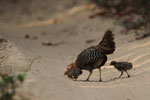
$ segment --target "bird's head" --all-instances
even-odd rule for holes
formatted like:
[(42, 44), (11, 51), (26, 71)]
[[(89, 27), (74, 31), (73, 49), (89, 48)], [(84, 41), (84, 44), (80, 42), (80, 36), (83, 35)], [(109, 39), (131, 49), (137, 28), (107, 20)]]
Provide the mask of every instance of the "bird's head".
[(69, 79), (70, 78), (76, 80), (77, 80), (78, 76), (82, 74), (82, 70), (78, 68), (77, 67), (74, 61), (73, 63), (69, 64), (66, 71), (65, 71), (64, 75), (67, 75)]
[(118, 62), (115, 61), (111, 61), (110, 65), (114, 65)]

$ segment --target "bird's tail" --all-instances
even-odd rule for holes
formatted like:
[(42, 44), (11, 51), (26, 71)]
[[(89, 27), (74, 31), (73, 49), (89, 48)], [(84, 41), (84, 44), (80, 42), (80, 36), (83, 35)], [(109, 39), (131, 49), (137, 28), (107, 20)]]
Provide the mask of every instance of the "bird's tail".
[(112, 54), (115, 50), (115, 46), (114, 37), (114, 33), (113, 35), (111, 30), (107, 30), (104, 35), (102, 40), (98, 45), (99, 50), (104, 54), (109, 55), (107, 54)]

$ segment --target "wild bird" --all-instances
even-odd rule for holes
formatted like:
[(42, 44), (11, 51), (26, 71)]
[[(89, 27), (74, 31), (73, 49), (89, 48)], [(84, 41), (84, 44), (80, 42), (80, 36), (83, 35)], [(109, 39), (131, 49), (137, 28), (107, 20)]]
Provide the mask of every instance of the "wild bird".
[(129, 78), (130, 76), (127, 71), (128, 70), (132, 69), (133, 66), (132, 63), (126, 62), (119, 62), (113, 61), (109, 64), (112, 65), (117, 69), (117, 70), (121, 72), (121, 75), (119, 77), (120, 79), (123, 74), (123, 72), (126, 72)]
[(89, 81), (90, 76), (91, 76), (94, 69), (99, 69), (99, 74), (100, 78), (99, 81), (102, 81), (101, 74), (101, 67), (106, 63), (107, 59), (107, 55), (112, 54), (115, 50), (114, 33), (113, 35), (111, 30), (107, 30), (104, 35), (101, 42), (97, 45), (96, 46), (92, 46), (82, 51), (78, 56), (75, 62), (74, 62), (69, 65), (68, 65), (67, 69), (64, 74), (65, 75), (69, 76), (67, 77), (73, 79), (73, 80), (77, 80), (78, 76), (82, 74), (82, 70), (86, 70), (90, 72), (90, 73), (87, 78), (86, 81)]

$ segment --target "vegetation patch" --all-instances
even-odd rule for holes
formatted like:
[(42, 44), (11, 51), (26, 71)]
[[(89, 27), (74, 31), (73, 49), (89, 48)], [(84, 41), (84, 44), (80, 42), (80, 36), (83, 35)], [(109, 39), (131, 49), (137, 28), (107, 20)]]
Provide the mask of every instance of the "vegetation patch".
[(4, 74), (0, 76), (0, 100), (13, 100), (14, 97), (16, 93), (16, 89), (20, 86), (22, 86), (20, 85), (24, 82), (26, 75), (26, 73), (22, 73), (20, 74), (19, 74), (15, 75), (17, 74), (12, 75)]
[[(94, 18), (95, 16), (95, 15), (107, 17), (114, 18), (120, 21), (121, 25), (123, 25), (124, 26), (126, 31), (133, 30), (133, 29), (138, 30), (144, 30), (145, 32), (140, 34), (148, 34), (148, 36), (143, 35), (145, 36), (143, 37), (148, 37), (150, 34), (150, 5), (150, 1), (148, 0), (88, 0), (91, 2), (96, 4), (99, 9), (104, 9), (102, 10), (106, 13), (102, 13), (96, 12), (98, 14), (94, 14)], [(93, 18), (93, 15), (92, 17), (89, 18)], [(103, 12), (100, 10), (99, 10), (99, 11)]]

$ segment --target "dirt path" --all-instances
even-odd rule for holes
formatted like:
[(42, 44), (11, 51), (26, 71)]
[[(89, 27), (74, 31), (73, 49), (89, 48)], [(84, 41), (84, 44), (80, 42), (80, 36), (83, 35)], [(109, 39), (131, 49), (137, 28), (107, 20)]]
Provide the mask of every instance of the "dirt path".
[[(21, 16), (20, 17), (21, 19), (18, 24), (18, 19), (15, 17), (13, 17), (12, 21), (6, 23), (2, 21), (0, 25), (0, 34), (6, 37), (6, 38), (14, 43), (26, 53), (27, 58), (31, 59), (40, 56), (40, 58), (34, 63), (32, 68), (28, 75), (27, 79), (22, 89), (18, 90), (28, 98), (35, 100), (100, 100), (98, 99), (106, 100), (149, 100), (150, 84), (149, 74), (150, 72), (149, 63), (150, 65), (150, 40), (149, 38), (139, 41), (128, 42), (134, 39), (134, 32), (129, 35), (124, 35), (120, 33), (121, 27), (115, 24), (114, 25), (114, 20), (101, 18), (89, 19), (88, 17), (91, 13), (84, 5), (76, 6), (62, 2), (66, 5), (72, 5), (60, 12), (54, 11), (56, 13), (52, 14), (43, 15), (46, 17), (41, 20), (35, 20), (36, 17), (40, 15), (41, 17), (41, 10), (35, 12), (31, 19), (27, 19)], [(98, 72), (99, 71), (95, 70), (90, 82), (84, 82), (80, 81), (74, 82), (63, 76), (64, 71), (67, 65), (74, 60), (79, 52), (83, 49), (96, 44), (100, 41), (104, 33), (108, 28), (113, 28), (115, 36), (115, 40), (117, 45), (117, 48), (114, 54), (109, 56), (108, 62), (102, 71), (103, 82), (98, 82)], [(131, 61), (135, 67), (129, 73), (131, 74), (131, 78), (126, 78), (126, 76), (122, 79), (117, 79), (113, 80), (113, 78), (117, 77), (121, 74), (110, 66), (108, 66), (111, 60), (126, 61)], [(79, 80), (84, 80), (87, 76), (88, 72), (84, 71), (83, 75), (79, 76)], [(46, 43), (51, 41), (55, 45), (47, 46), (41, 44)], [(48, 6), (52, 3), (48, 0), (42, 5)], [(86, 43), (86, 41), (92, 39), (96, 40), (91, 43)], [(26, 34), (30, 36), (29, 38), (25, 38)], [(41, 5), (37, 3), (38, 4), (34, 6)], [(12, 14), (8, 12), (7, 14)], [(7, 18), (10, 20), (12, 18)]]

